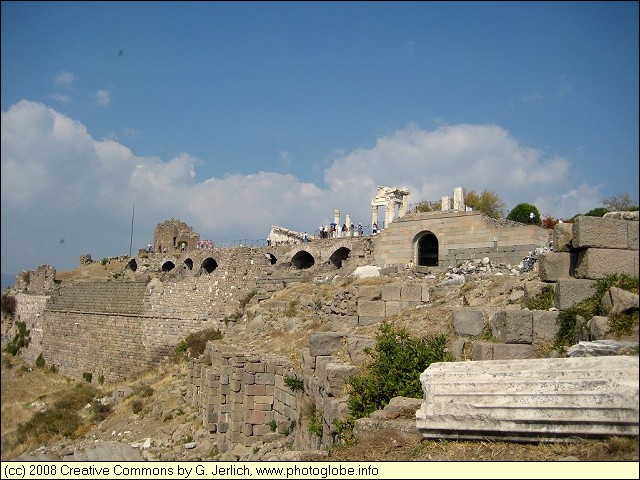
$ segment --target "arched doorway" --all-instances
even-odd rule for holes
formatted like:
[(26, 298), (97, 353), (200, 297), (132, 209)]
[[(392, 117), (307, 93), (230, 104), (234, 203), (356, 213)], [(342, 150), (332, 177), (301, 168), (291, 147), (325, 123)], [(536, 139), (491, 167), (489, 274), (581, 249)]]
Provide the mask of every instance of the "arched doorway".
[(437, 237), (432, 232), (426, 232), (418, 239), (417, 246), (417, 266), (439, 266), (438, 253), (439, 245)]

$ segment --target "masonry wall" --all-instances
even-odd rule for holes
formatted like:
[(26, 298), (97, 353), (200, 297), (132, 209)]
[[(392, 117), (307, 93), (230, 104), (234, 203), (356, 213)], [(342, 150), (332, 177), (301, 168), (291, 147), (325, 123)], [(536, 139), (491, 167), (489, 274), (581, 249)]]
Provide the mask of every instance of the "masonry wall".
[[(61, 373), (80, 378), (85, 372), (92, 373), (94, 380), (103, 374), (105, 380), (114, 381), (133, 376), (152, 367), (168, 357), (179, 342), (190, 333), (208, 328), (225, 330), (224, 319), (237, 311), (241, 302), (249, 296), (255, 288), (257, 278), (273, 268), (262, 252), (256, 249), (235, 248), (182, 256), (151, 255), (146, 258), (136, 257), (141, 267), (115, 279), (66, 282), (60, 286), (58, 294), (51, 297), (42, 313), (42, 351), (47, 365), (55, 365)], [(182, 265), (185, 258), (192, 258), (195, 266), (192, 270), (176, 269), (153, 279), (146, 273), (170, 260)], [(200, 271), (199, 264), (213, 255), (217, 256), (217, 267), (210, 273)]]
[(300, 431), (300, 404), (302, 396), (302, 391), (295, 392), (285, 384), (285, 378), (290, 377), (295, 378), (295, 373), (286, 360), (275, 357), (260, 356), (242, 351), (223, 342), (208, 342), (203, 360), (190, 361), (189, 368), (190, 373), (189, 400), (201, 408), (203, 425), (211, 433), (220, 453), (231, 449), (237, 444), (249, 446), (260, 441), (269, 442)]
[(375, 240), (374, 256), (376, 265), (383, 267), (395, 265), (405, 265), (411, 262), (417, 265), (417, 242), (421, 233), (432, 232), (438, 240), (438, 254), (439, 266), (455, 266), (465, 261), (488, 257), (495, 264), (508, 264), (517, 265), (536, 248), (548, 246), (549, 240), (549, 231), (537, 226), (530, 225), (514, 226), (504, 226), (478, 212), (430, 212), (418, 214), (410, 214), (394, 219)]

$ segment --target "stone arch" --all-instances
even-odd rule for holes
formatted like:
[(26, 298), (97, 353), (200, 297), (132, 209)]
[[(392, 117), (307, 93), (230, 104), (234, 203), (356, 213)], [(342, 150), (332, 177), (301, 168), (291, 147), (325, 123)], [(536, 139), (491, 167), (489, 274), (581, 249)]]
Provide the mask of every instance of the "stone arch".
[(435, 234), (429, 231), (423, 231), (416, 238), (416, 266), (439, 266), (439, 241)]
[(128, 268), (134, 272), (136, 271), (138, 267), (135, 258), (132, 258), (127, 264), (126, 268)]
[(348, 258), (351, 250), (346, 247), (340, 247), (329, 257), (329, 261), (338, 269), (342, 267), (342, 262)]
[(168, 272), (174, 269), (175, 268), (175, 264), (171, 261), (169, 260), (165, 262), (164, 262), (161, 268), (161, 271), (164, 272)]
[(214, 258), (208, 257), (203, 262), (201, 267), (205, 272), (209, 274), (213, 272), (218, 266), (218, 265)]
[(188, 258), (184, 260), (183, 264), (186, 269), (191, 270), (193, 269), (193, 260), (190, 258)]
[(310, 268), (314, 265), (315, 261), (314, 257), (308, 252), (304, 250), (300, 250), (295, 254), (291, 260), (293, 266), (299, 269), (306, 269)]

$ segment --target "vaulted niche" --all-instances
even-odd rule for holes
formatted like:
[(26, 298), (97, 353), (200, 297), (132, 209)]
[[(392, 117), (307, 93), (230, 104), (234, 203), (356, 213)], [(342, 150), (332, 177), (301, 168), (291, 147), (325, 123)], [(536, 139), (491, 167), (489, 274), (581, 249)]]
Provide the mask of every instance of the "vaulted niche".
[(134, 273), (136, 271), (138, 267), (135, 259), (132, 259), (128, 262), (127, 267), (127, 268), (131, 269)]
[(212, 258), (208, 256), (203, 262), (201, 267), (205, 272), (209, 274), (213, 272), (218, 266), (217, 262)]
[(439, 266), (439, 261), (438, 257), (439, 243), (437, 238), (432, 232), (424, 232), (419, 238), (417, 242), (417, 266)]
[(309, 253), (303, 250), (302, 250), (295, 254), (291, 261), (293, 266), (299, 269), (307, 269), (313, 266), (315, 262), (313, 256)]
[(271, 265), (272, 265), (276, 264), (277, 260), (274, 254), (270, 253), (264, 255), (266, 256), (266, 257)]
[(193, 268), (193, 260), (189, 258), (188, 258), (184, 260), (184, 267), (189, 270), (192, 270)]
[(168, 272), (174, 269), (175, 268), (175, 264), (174, 263), (170, 261), (167, 261), (162, 265), (161, 270), (163, 272)]
[(330, 256), (329, 261), (338, 269), (342, 267), (342, 261), (346, 260), (349, 255), (351, 250), (345, 247), (342, 247), (338, 249)]

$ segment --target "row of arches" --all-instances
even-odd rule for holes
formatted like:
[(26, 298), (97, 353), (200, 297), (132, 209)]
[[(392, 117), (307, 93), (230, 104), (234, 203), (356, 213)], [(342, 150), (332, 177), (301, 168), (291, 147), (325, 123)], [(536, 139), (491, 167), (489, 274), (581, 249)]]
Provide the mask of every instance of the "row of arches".
[[(435, 234), (429, 231), (419, 232), (414, 238), (415, 252), (415, 263), (419, 266), (439, 266), (439, 242)], [(291, 260), (291, 265), (298, 269), (309, 269), (315, 265), (315, 259), (313, 255), (305, 250), (301, 250), (294, 254)], [(343, 246), (334, 251), (329, 257), (328, 262), (336, 268), (340, 269), (343, 263), (349, 256), (351, 252), (350, 248)], [(211, 274), (218, 267), (218, 263), (211, 257), (207, 257), (201, 263), (200, 268), (203, 273)], [(166, 260), (160, 267), (162, 272), (170, 272), (176, 268), (176, 264), (171, 260)], [(190, 258), (186, 258), (182, 264), (183, 269), (191, 271), (194, 267), (194, 261)], [(271, 265), (275, 264), (278, 261), (273, 253), (264, 254)], [(128, 268), (135, 272), (138, 267), (135, 257), (127, 265)]]
[[(415, 263), (419, 266), (425, 266), (434, 267), (439, 265), (439, 241), (435, 234), (429, 231), (422, 231), (414, 238), (415, 252)], [(305, 250), (299, 250), (292, 258), (291, 262), (294, 267), (300, 269), (308, 269), (315, 265), (315, 259), (313, 255)], [(329, 258), (329, 262), (338, 269), (342, 267), (342, 262), (348, 258), (351, 250), (346, 247), (339, 247)]]
[[(201, 263), (200, 268), (204, 273), (211, 274), (218, 266), (216, 260), (210, 257), (206, 257)], [(163, 272), (170, 272), (176, 268), (176, 264), (171, 260), (167, 260), (161, 264), (160, 270)], [(190, 258), (186, 258), (182, 264), (183, 268), (190, 271), (193, 270), (194, 264), (193, 260)], [(134, 272), (138, 269), (137, 259), (133, 258), (128, 263), (126, 267)]]

